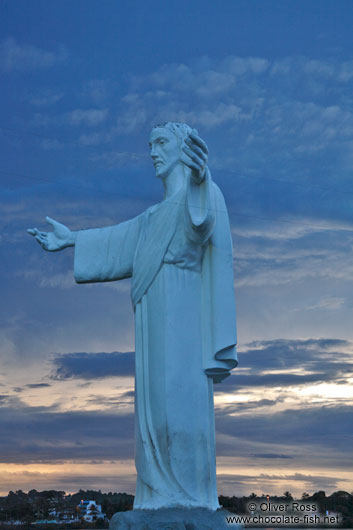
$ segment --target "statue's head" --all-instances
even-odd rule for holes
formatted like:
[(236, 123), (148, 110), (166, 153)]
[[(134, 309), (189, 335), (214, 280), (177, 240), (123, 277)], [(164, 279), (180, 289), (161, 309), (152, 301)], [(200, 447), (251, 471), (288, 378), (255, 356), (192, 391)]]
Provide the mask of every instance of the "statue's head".
[(181, 164), (182, 146), (183, 142), (193, 130), (186, 123), (171, 122), (167, 122), (153, 127), (150, 137), (150, 151), (157, 177), (165, 178), (177, 165)]

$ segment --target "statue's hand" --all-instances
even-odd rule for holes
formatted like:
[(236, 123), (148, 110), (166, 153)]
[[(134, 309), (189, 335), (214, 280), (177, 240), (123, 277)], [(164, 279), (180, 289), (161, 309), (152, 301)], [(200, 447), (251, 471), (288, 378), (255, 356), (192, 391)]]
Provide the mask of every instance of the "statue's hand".
[(75, 244), (75, 233), (71, 232), (71, 230), (64, 225), (54, 220), (49, 217), (46, 217), (46, 221), (53, 227), (53, 232), (42, 232), (35, 228), (26, 230), (29, 234), (33, 235), (38, 242), (42, 247), (44, 249), (48, 251), (58, 251)]
[(184, 164), (188, 166), (191, 170), (191, 174), (192, 178), (196, 184), (200, 184), (204, 179), (208, 156), (208, 149), (206, 144), (198, 135), (197, 131), (194, 129), (187, 138), (186, 138), (182, 147), (183, 153), (181, 159)]

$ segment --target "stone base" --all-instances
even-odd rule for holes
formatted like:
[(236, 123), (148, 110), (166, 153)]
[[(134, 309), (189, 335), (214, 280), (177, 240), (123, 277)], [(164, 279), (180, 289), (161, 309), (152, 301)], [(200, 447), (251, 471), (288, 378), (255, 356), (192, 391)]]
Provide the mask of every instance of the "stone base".
[(235, 523), (231, 524), (227, 522), (226, 517), (235, 515), (224, 509), (219, 509), (216, 511), (212, 511), (206, 508), (166, 508), (155, 510), (146, 510), (138, 509), (130, 511), (117, 513), (111, 518), (109, 529), (112, 530), (234, 530), (232, 529), (241, 530), (243, 526)]

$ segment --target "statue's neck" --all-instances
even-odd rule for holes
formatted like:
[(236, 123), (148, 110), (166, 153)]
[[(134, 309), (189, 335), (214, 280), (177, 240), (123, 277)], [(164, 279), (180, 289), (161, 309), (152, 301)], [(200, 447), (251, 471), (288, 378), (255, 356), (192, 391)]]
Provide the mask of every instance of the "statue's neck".
[(162, 179), (162, 181), (164, 188), (164, 200), (168, 199), (179, 191), (184, 185), (186, 177), (185, 171), (183, 166), (180, 164), (174, 168), (167, 176)]

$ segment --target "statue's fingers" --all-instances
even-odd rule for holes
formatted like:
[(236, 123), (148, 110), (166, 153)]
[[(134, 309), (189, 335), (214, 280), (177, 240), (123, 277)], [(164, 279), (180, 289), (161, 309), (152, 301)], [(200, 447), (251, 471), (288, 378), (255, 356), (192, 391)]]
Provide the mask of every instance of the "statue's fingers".
[(191, 163), (192, 165), (193, 163), (190, 157), (186, 154), (184, 150), (183, 149), (183, 153), (181, 155), (181, 161), (186, 165), (190, 167), (191, 167)]
[(195, 152), (196, 152), (199, 157), (205, 162), (206, 162), (207, 158), (207, 153), (200, 148), (196, 143), (189, 138), (188, 137), (185, 141), (186, 144)]
[(183, 146), (183, 150), (186, 155), (190, 157), (193, 162), (197, 165), (200, 170), (204, 164), (204, 161), (192, 150), (186, 146)]
[(189, 156), (185, 154), (186, 155), (181, 157), (181, 161), (191, 169), (196, 171), (197, 172), (201, 171), (200, 170), (200, 166), (193, 161)]
[(189, 136), (207, 155), (208, 153), (208, 148), (205, 142), (196, 134), (192, 131)]
[(202, 150), (207, 156), (209, 152), (207, 145), (199, 136), (198, 136), (193, 137), (193, 138), (195, 142)]
[(37, 235), (36, 237), (35, 235), (35, 238), (41, 246), (45, 249), (47, 249), (47, 242), (41, 238), (41, 237)]
[(35, 236), (36, 233), (34, 229), (27, 229), (27, 233), (32, 234), (30, 235)]

